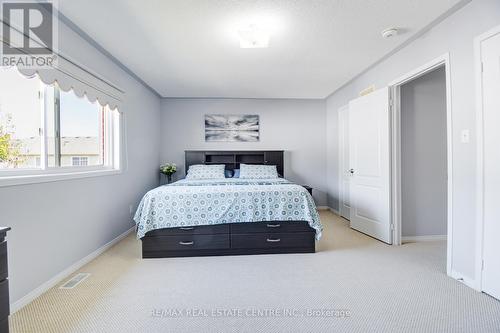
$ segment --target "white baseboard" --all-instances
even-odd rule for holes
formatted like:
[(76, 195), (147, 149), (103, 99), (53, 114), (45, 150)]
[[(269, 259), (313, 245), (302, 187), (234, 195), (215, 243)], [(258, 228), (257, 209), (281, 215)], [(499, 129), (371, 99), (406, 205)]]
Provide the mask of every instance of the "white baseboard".
[(20, 299), (10, 305), (11, 315), (28, 304), (48, 290), (56, 285), (61, 281), (103, 253), (115, 244), (123, 239), (135, 230), (135, 226), (134, 226), (99, 248), (85, 257), (73, 264), (50, 279)]
[(337, 210), (330, 207), (328, 207), (331, 212), (335, 214), (340, 216), (340, 212)]
[(327, 210), (337, 215), (340, 215), (339, 211), (332, 208), (328, 206), (317, 206), (317, 210)]
[(425, 236), (404, 236), (401, 238), (402, 242), (416, 242), (435, 241), (447, 240), (447, 235), (429, 235)]
[(452, 270), (449, 275), (451, 277), (466, 285), (471, 288), (477, 290), (475, 291), (481, 292), (481, 291), (476, 280), (465, 276), (453, 270)]

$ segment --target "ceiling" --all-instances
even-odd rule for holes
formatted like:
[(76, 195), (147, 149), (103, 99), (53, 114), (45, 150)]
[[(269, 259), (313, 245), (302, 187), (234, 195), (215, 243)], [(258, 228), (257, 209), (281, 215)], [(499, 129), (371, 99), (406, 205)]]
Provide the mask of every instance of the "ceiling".
[[(379, 60), (462, 1), (457, 0), (169, 0), (59, 0), (59, 8), (62, 13), (163, 97), (254, 98), (324, 98), (371, 65)], [(240, 49), (237, 30), (254, 23), (268, 30), (271, 36), (268, 48)], [(381, 30), (396, 26), (403, 33), (390, 39), (382, 39)]]

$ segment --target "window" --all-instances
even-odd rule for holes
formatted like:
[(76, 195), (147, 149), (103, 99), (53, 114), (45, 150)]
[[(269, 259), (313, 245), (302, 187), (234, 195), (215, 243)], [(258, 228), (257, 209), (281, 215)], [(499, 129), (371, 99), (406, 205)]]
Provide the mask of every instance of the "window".
[(74, 166), (87, 166), (88, 164), (88, 157), (79, 156), (77, 157), (73, 156), (72, 159), (71, 165)]
[[(85, 99), (77, 97), (73, 92), (66, 92), (60, 91), (59, 95), (60, 105), (59, 117), (60, 121), (60, 145), (61, 149), (60, 154), (60, 165), (65, 166), (102, 165), (104, 161), (104, 143), (103, 145), (104, 130), (103, 126), (104, 120), (104, 108), (100, 106), (97, 102), (92, 104)], [(74, 164), (71, 156), (82, 155), (86, 156), (87, 164)]]
[(37, 77), (27, 78), (18, 73), (14, 68), (0, 70), (0, 186), (5, 179), (20, 176), (38, 176), (56, 174), (70, 174), (100, 171), (118, 170), (119, 136), (119, 113), (96, 102), (92, 103), (85, 97), (79, 97), (72, 90), (67, 92), (60, 89), (57, 85), (46, 85)]
[(41, 114), (42, 106), (39, 99), (40, 83), (39, 79), (27, 79), (23, 77), (14, 69), (0, 69), (0, 169), (25, 169), (36, 168), (36, 157), (41, 158), (41, 145), (39, 132), (41, 120)]

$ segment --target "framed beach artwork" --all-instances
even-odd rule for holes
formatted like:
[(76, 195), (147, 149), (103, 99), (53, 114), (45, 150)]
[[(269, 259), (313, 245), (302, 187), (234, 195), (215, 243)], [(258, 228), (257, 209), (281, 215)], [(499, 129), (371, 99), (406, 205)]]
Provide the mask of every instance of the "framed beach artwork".
[(218, 115), (215, 114), (211, 115), (205, 115), (205, 141), (208, 142), (214, 141), (223, 142), (255, 142), (259, 141), (260, 133), (260, 128), (259, 115)]

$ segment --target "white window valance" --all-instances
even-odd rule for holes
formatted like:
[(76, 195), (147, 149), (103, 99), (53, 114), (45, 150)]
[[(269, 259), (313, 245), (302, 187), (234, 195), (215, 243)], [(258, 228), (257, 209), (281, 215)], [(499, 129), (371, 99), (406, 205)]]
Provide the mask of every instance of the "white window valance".
[[(108, 105), (112, 110), (117, 108), (121, 111), (120, 105), (124, 98), (124, 91), (84, 66), (59, 53), (54, 52), (57, 56), (57, 61), (53, 68), (41, 69), (32, 69), (18, 68), (19, 72), (28, 77), (32, 77), (36, 75), (46, 84), (51, 85), (57, 83), (60, 88), (65, 91), (73, 90), (77, 96), (82, 97), (85, 95), (92, 103), (96, 101), (100, 104), (104, 106)], [(12, 29), (11, 34), (22, 34), (16, 29)], [(0, 41), (4, 44), (4, 38), (0, 35)], [(12, 37), (11, 40), (17, 40)], [(2, 24), (6, 25), (3, 21)]]
[(80, 97), (86, 96), (92, 102), (96, 101), (103, 106), (109, 106), (112, 110), (117, 108), (121, 111), (120, 106), (124, 96), (124, 92), (118, 88), (70, 61), (58, 55), (57, 67), (47, 69), (33, 69), (17, 68), (20, 73), (28, 77), (38, 76), (45, 84), (52, 85), (56, 83), (63, 91), (68, 91), (73, 90), (76, 95)]

